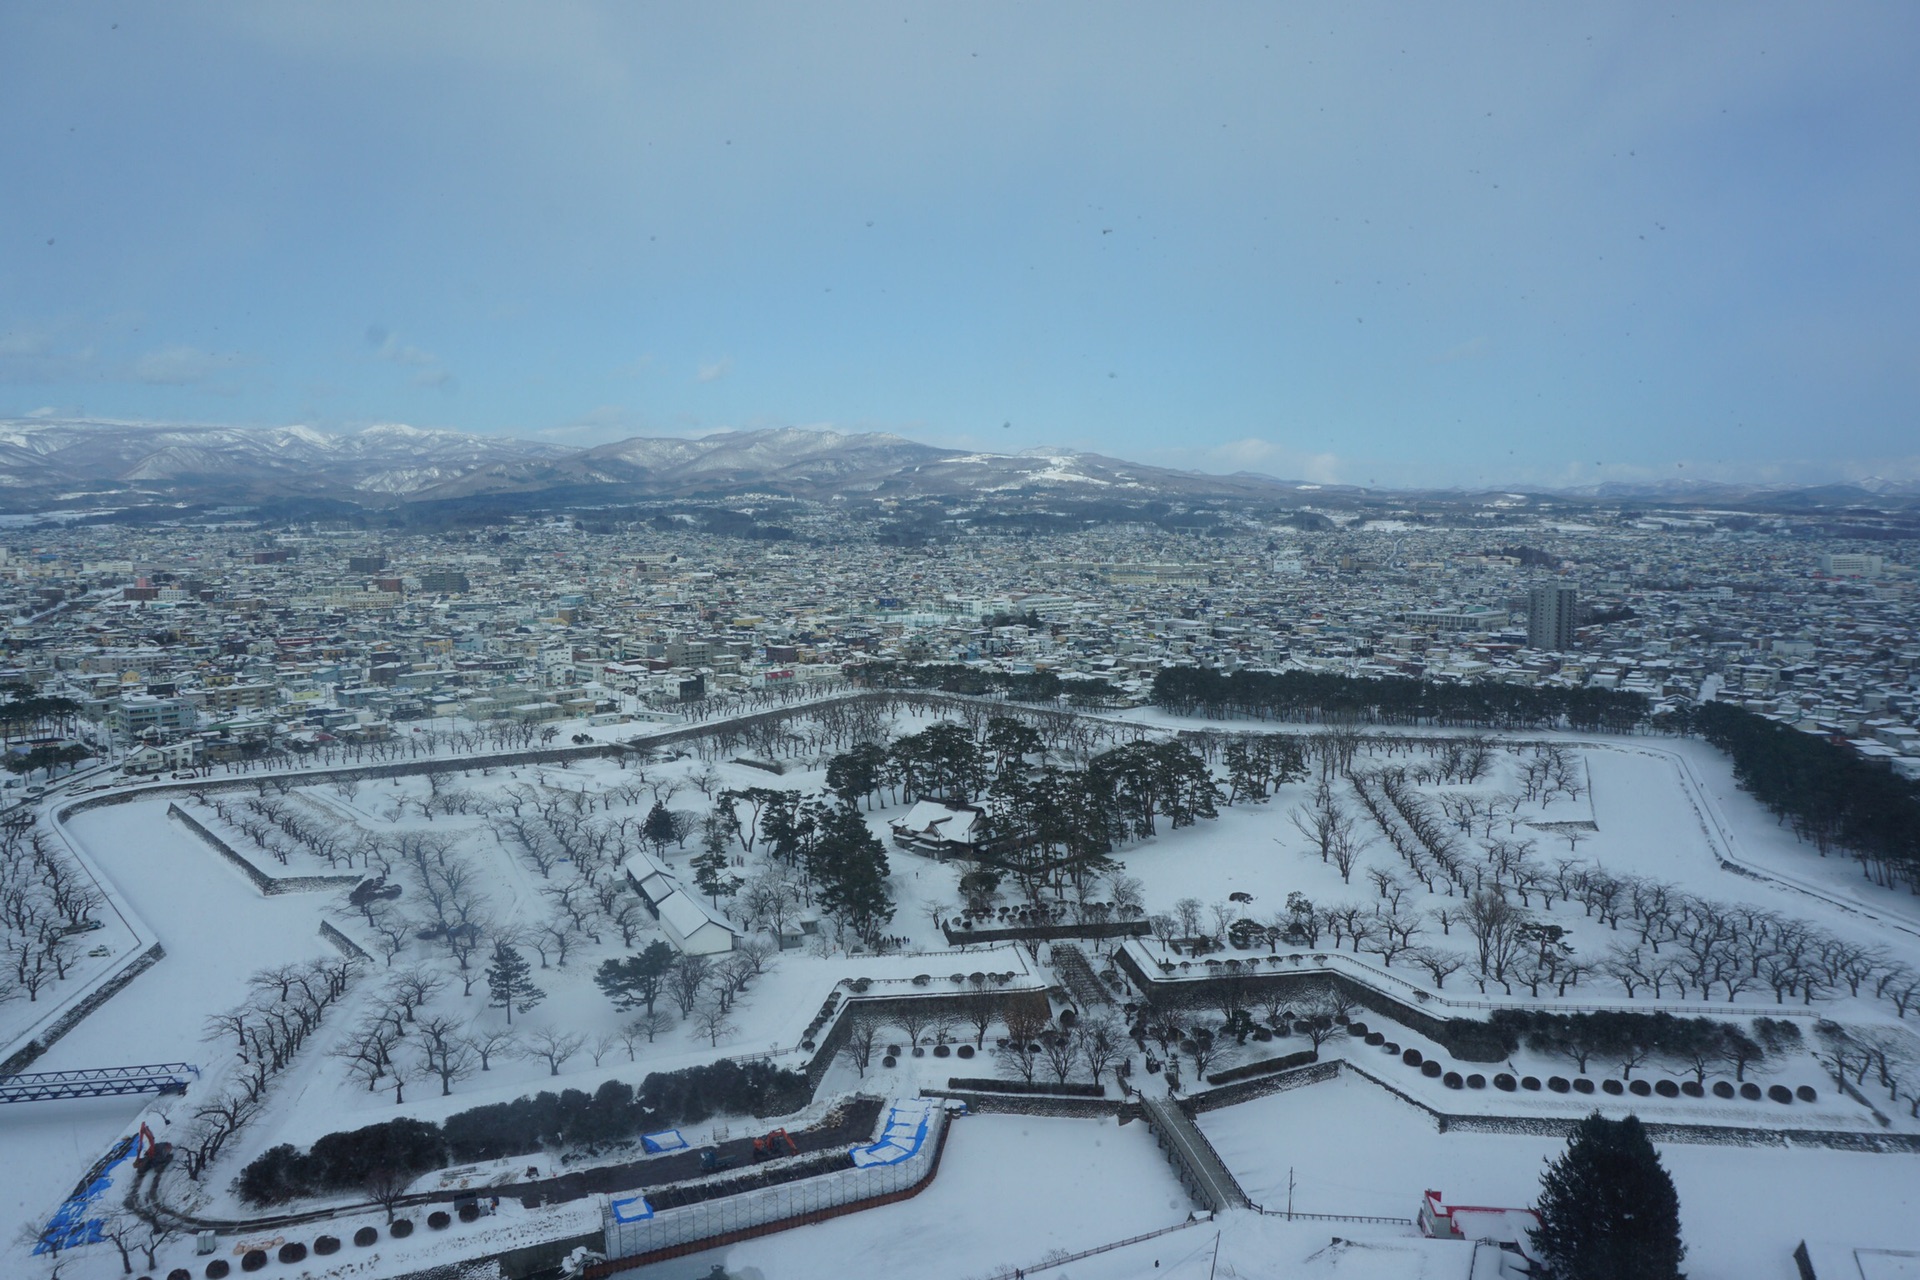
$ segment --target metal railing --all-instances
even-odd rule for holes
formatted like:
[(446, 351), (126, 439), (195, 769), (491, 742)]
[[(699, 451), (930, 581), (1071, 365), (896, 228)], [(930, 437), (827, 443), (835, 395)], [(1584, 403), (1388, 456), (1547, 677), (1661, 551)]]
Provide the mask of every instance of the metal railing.
[(982, 1280), (1012, 1280), (1141, 1243), (1196, 1226), (1212, 1223), (1211, 1217), (1194, 1218), (1159, 1229), (1076, 1252), (1050, 1255), (1035, 1264), (988, 1273)]

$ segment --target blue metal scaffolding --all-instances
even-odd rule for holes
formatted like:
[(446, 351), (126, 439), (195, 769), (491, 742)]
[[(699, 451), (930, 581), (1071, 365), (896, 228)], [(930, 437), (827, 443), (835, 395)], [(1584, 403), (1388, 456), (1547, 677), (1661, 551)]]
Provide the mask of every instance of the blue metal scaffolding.
[(199, 1069), (185, 1062), (0, 1076), (0, 1104), (129, 1094), (184, 1092), (191, 1079), (199, 1078)]

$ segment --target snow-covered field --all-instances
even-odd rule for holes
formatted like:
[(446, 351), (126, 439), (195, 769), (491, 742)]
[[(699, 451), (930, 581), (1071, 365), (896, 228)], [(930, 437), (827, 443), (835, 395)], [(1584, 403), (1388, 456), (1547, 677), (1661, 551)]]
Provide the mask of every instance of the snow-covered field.
[(967, 1277), (1030, 1265), (1054, 1250), (1073, 1252), (1183, 1221), (1192, 1207), (1144, 1124), (979, 1114), (955, 1122), (934, 1183), (916, 1197), (900, 1203), (661, 1264), (647, 1273), (668, 1280), (697, 1280), (720, 1264), (729, 1275), (763, 1275), (769, 1280), (838, 1280), (849, 1275)]
[[(1412, 1217), (1425, 1190), (1440, 1190), (1449, 1203), (1525, 1206), (1537, 1195), (1542, 1163), (1565, 1149), (1560, 1139), (1437, 1132), (1427, 1117), (1376, 1088), (1345, 1078), (1204, 1114), (1199, 1124), (1253, 1199), (1270, 1209), (1285, 1209), (1290, 1169), (1295, 1183), (1295, 1211)], [(1920, 1156), (1854, 1153), (1802, 1148), (1719, 1146), (1662, 1143), (1659, 1152), (1679, 1191), (1688, 1275), (1695, 1280), (1786, 1280), (1797, 1275), (1790, 1253), (1802, 1238), (1913, 1246), (1913, 1220), (1920, 1207)], [(1318, 1233), (1367, 1237), (1365, 1227), (1322, 1223)]]
[[(332, 1051), (385, 1002), (392, 977), (417, 970), (442, 981), (416, 1013), (487, 1031), (507, 1028), (478, 981), (469, 996), (446, 945), (401, 928), (390, 962), (378, 931), (335, 890), (265, 896), (154, 797), (76, 815), (69, 832), (130, 916), (164, 945), (168, 956), (55, 1046), (34, 1070), (185, 1060), (207, 1070), (194, 1096), (158, 1104), (150, 1122), (167, 1137), (233, 1065), (232, 1040), (206, 1040), (206, 1019), (247, 999), (250, 974), (338, 953), (319, 933), (324, 919), (376, 956), (267, 1093), (265, 1110), (229, 1147), (207, 1179), (215, 1213), (244, 1214), (226, 1183), (261, 1150), (404, 1114), (426, 1119), (548, 1088), (583, 1088), (741, 1054), (769, 1053), (790, 1064), (812, 1016), (837, 982), (859, 976), (909, 992), (913, 975), (1013, 971), (1022, 986), (1054, 982), (1046, 957), (1012, 945), (951, 952), (933, 920), (957, 911), (960, 868), (887, 847), (901, 954), (859, 954), (824, 921), (809, 945), (780, 953), (741, 993), (717, 1038), (678, 1014), (651, 1040), (617, 1034), (625, 1021), (591, 979), (597, 966), (662, 936), (643, 914), (629, 944), (607, 919), (554, 947), (530, 940), (566, 914), (555, 893), (581, 870), (572, 849), (535, 858), (502, 834), (503, 795), (521, 795), (530, 814), (544, 803), (629, 850), (655, 800), (699, 818), (720, 788), (822, 789), (824, 762), (795, 764), (779, 775), (733, 761), (684, 757), (632, 770), (610, 760), (293, 788), (283, 803), (333, 840), (331, 858), (287, 840), (288, 863), (248, 844), (235, 791), (225, 818), (193, 800), (180, 803), (273, 876), (367, 871), (362, 843), (427, 839), (470, 866), (495, 934), (517, 936), (546, 998), (512, 1020), (515, 1033), (577, 1033), (583, 1041), (558, 1065), (510, 1053), (442, 1088), (430, 1076), (368, 1089)], [(677, 1263), (660, 1274), (705, 1275), (715, 1262), (781, 1277), (891, 1271), (909, 1259), (916, 1274), (974, 1276), (1179, 1222), (1190, 1207), (1142, 1125), (976, 1116), (959, 1123), (935, 1186), (911, 1201)], [(1733, 785), (1725, 760), (1701, 744), (1652, 739), (1566, 740), (1581, 773), (1577, 793), (1519, 804), (1498, 833), (1533, 841), (1532, 858), (1671, 882), (1701, 900), (1760, 909), (1920, 964), (1920, 903), (1862, 881), (1853, 863), (1816, 857)], [(1529, 1202), (1553, 1140), (1434, 1133), (1429, 1119), (1373, 1086), (1346, 1078), (1209, 1114), (1203, 1124), (1258, 1201), (1283, 1203), (1286, 1167), (1299, 1174), (1302, 1210), (1407, 1216), (1426, 1186), (1460, 1199)], [(1798, 1233), (1883, 1242), (1920, 1180), (1916, 1158), (1774, 1148), (1669, 1147), (1698, 1276), (1777, 1275)], [(1383, 840), (1363, 851), (1345, 881), (1289, 819), (1313, 791), (1309, 780), (1117, 851), (1118, 874), (1138, 878), (1148, 913), (1192, 899), (1270, 923), (1297, 891), (1322, 907), (1380, 902), (1370, 871), (1394, 871), (1410, 911), (1459, 901), (1417, 882)], [(10, 1107), (0, 1133), (0, 1205), (19, 1222), (44, 1218), (83, 1170), (143, 1115), (144, 1100), (122, 1098)], [(1833, 1089), (1808, 1045), (1761, 1081), (1819, 1086), (1817, 1105), (1629, 1099), (1647, 1119), (1872, 1130), (1872, 1114)], [(1408, 961), (1344, 949), (1339, 964), (1429, 989), (1438, 1002), (1660, 1006), (1594, 970), (1561, 995), (1479, 986), (1465, 967), (1438, 988)], [(1592, 1103), (1578, 1097), (1451, 1090), (1344, 1036), (1327, 1046), (1443, 1111), (1576, 1115)], [(997, 1071), (990, 1051), (968, 1062), (928, 1055), (860, 1073), (844, 1058), (830, 1069), (815, 1107), (854, 1089), (897, 1093)], [(1218, 1274), (1257, 1275), (1260, 1259), (1284, 1255), (1304, 1276), (1327, 1231), (1262, 1221), (1222, 1224)], [(1053, 1274), (1123, 1275), (1122, 1261), (1164, 1257), (1169, 1274), (1214, 1251), (1214, 1229), (1196, 1227)], [(1537, 916), (1563, 926), (1574, 955), (1592, 962), (1629, 935), (1559, 899)], [(1422, 785), (1428, 799), (1517, 792), (1521, 757), (1498, 751), (1490, 776), (1470, 786)], [(1822, 1015), (1899, 1029), (1886, 1002), (1837, 989), (1817, 1005)], [(1755, 986), (1712, 1004), (1739, 1018), (1781, 1012), (1770, 989)], [(1285, 1037), (1224, 1052), (1217, 1066), (1306, 1047)], [(1472, 940), (1428, 921), (1418, 944), (1466, 952)], [(733, 844), (731, 874), (753, 877), (768, 859)], [(117, 1274), (118, 1260), (89, 1249), (77, 1274)], [(688, 882), (697, 833), (664, 858)], [(1521, 1051), (1514, 1066), (1543, 1076), (1571, 1068)], [(1420, 1036), (1365, 1015), (1400, 1044), (1437, 1052)], [(419, 887), (396, 865), (406, 913), (424, 910)], [(883, 842), (900, 805), (866, 815)], [(1786, 1186), (1800, 1190), (1793, 1214), (1768, 1210)], [(696, 1143), (716, 1124), (743, 1133), (743, 1116), (686, 1129)], [(1920, 1128), (1879, 1093), (1895, 1130)], [(138, 932), (114, 923), (113, 948), (131, 949)], [(1181, 959), (1151, 940), (1135, 946), (1150, 958)], [(1694, 989), (1667, 1006), (1702, 1004)], [(896, 733), (928, 723), (902, 716)], [(1672, 1064), (1638, 1074), (1678, 1076)]]

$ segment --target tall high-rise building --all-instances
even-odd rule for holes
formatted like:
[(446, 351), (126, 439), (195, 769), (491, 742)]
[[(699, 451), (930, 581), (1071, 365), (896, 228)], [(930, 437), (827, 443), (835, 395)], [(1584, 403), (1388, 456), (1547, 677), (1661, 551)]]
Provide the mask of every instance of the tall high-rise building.
[(1564, 651), (1572, 649), (1576, 624), (1577, 592), (1573, 586), (1547, 585), (1533, 588), (1530, 593), (1528, 615), (1529, 647), (1551, 651)]

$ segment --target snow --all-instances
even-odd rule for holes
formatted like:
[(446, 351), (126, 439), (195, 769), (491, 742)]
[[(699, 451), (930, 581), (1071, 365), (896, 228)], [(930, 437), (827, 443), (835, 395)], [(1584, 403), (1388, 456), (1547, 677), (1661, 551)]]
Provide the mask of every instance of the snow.
[[(226, 1056), (201, 1041), (203, 1017), (242, 1000), (247, 976), (259, 968), (329, 953), (318, 933), (319, 903), (306, 894), (264, 898), (234, 869), (178, 824), (155, 821), (145, 805), (107, 806), (77, 816), (69, 826), (96, 865), (138, 909), (168, 954), (55, 1044), (32, 1068), (39, 1071), (182, 1061), (212, 1066)], [(69, 1192), (80, 1173), (135, 1123), (152, 1099), (136, 1096), (16, 1105), (8, 1109), (0, 1139), (0, 1211), (18, 1222), (41, 1216)]]
[(1032, 1264), (1052, 1249), (1079, 1250), (1182, 1221), (1192, 1205), (1142, 1123), (973, 1114), (953, 1122), (934, 1182), (914, 1198), (804, 1228), (693, 1255), (648, 1269), (663, 1280), (694, 1280), (721, 1264), (729, 1274), (761, 1274), (781, 1280), (840, 1280), (853, 1275), (959, 1277)]
[[(1179, 1224), (1192, 1208), (1142, 1124), (975, 1115), (956, 1123), (934, 1185), (903, 1203), (663, 1265), (658, 1275), (704, 1277), (715, 1263), (781, 1277), (896, 1273), (904, 1256), (926, 1276), (976, 1276)], [(850, 955), (824, 938), (782, 955), (745, 992), (718, 1046), (679, 1022), (651, 1044), (584, 1050), (552, 1074), (543, 1061), (501, 1060), (443, 1095), (427, 1080), (409, 1086), (405, 1105), (351, 1082), (327, 1051), (371, 1006), (389, 975), (377, 960), (270, 1091), (266, 1112), (235, 1141), (211, 1180), (218, 1210), (234, 1210), (225, 1181), (264, 1148), (404, 1114), (427, 1119), (544, 1089), (578, 1088), (755, 1052), (798, 1065), (797, 1043), (824, 997), (846, 978), (867, 977), (874, 995), (949, 990), (951, 973), (1012, 972), (1021, 988), (1055, 981), (1018, 946), (946, 948), (933, 916), (953, 912), (959, 868), (892, 847), (888, 822), (909, 812), (895, 805), (865, 815), (887, 848), (902, 954)], [(330, 953), (317, 931), (323, 918), (370, 945), (359, 916), (341, 911), (338, 893), (262, 894), (153, 798), (77, 814), (70, 831), (126, 920), (87, 938), (110, 941), (115, 965), (151, 932), (168, 956), (52, 1049), (38, 1069), (185, 1060), (221, 1070), (226, 1049), (201, 1040), (206, 1016), (242, 1001), (252, 971)], [(1724, 758), (1698, 742), (1569, 738), (1592, 781), (1588, 795), (1524, 809), (1522, 822), (1591, 821), (1596, 828), (1570, 857), (1673, 882), (1714, 901), (1763, 907), (1912, 957), (1920, 903), (1864, 882), (1851, 862), (1818, 858), (1735, 788)], [(1300, 1210), (1412, 1217), (1424, 1189), (1441, 1188), (1449, 1202), (1526, 1205), (1559, 1139), (1437, 1132), (1430, 1117), (1355, 1074), (1207, 1114), (1200, 1123), (1257, 1202), (1282, 1207), (1291, 1166)], [(1788, 1254), (1801, 1236), (1894, 1245), (1920, 1191), (1920, 1158), (1803, 1148), (1670, 1146), (1664, 1155), (1679, 1184), (1694, 1277), (1792, 1275)], [(1383, 843), (1363, 857), (1349, 885), (1309, 850), (1286, 816), (1307, 794), (1297, 783), (1266, 802), (1223, 807), (1220, 818), (1118, 851), (1155, 912), (1188, 895), (1209, 903), (1247, 892), (1247, 913), (1268, 920), (1296, 889), (1322, 904), (1377, 901), (1367, 869), (1400, 864)], [(1252, 1275), (1466, 1277), (1471, 1247), (1413, 1239), (1395, 1227), (1280, 1221), (1242, 1213), (1069, 1264), (1049, 1276)], [(18, 1220), (44, 1217), (82, 1170), (138, 1121), (148, 1100), (132, 1097), (13, 1107), (0, 1134), (0, 1200)], [(366, 831), (448, 833), (482, 870), (498, 916), (523, 925), (544, 918), (553, 883), (499, 843), (483, 816), (416, 813), (429, 784), (412, 777), (363, 786), (352, 803), (319, 786), (294, 793), (301, 801)], [(1878, 1127), (1802, 1054), (1763, 1081), (1819, 1086), (1816, 1105), (1627, 1098), (1645, 1118), (1872, 1131)], [(1338, 1036), (1324, 1048), (1443, 1112), (1574, 1117), (1612, 1098), (1449, 1090), (1360, 1041)], [(608, 1034), (623, 1021), (590, 980), (601, 959), (627, 953), (616, 932), (533, 974), (548, 998), (513, 1025)], [(359, 1255), (356, 1275), (390, 1274), (471, 1248), (483, 1229), (522, 1239), (594, 1216), (583, 1204), (528, 1217), (518, 1208), (481, 1226), (379, 1246), (379, 1266)], [(991, 1053), (964, 1060), (929, 1054), (858, 1074), (843, 1058), (830, 1067), (812, 1112), (859, 1088), (905, 1098), (957, 1075), (996, 1075)], [(652, 799), (607, 804), (630, 773), (601, 760), (457, 777), (471, 791), (534, 783), (586, 792), (617, 818), (638, 821)], [(1607, 979), (1587, 978), (1563, 1000), (1478, 992), (1462, 970), (1433, 999), (1468, 1005), (1629, 1004)], [(820, 789), (820, 765), (793, 767), (781, 777), (720, 760), (721, 785)], [(1332, 963), (1384, 983), (1429, 986), (1420, 970), (1322, 946)], [(1586, 957), (1621, 937), (1563, 902), (1550, 911)], [(453, 984), (423, 1010), (497, 1027), (504, 1016)], [(1884, 1004), (1840, 998), (1819, 1004), (1821, 1015), (1894, 1023)], [(1307, 1047), (1298, 1037), (1230, 1049), (1218, 1066)], [(1777, 1015), (1771, 992), (1747, 992), (1715, 1012)], [(1398, 1043), (1441, 1057), (1432, 1043), (1369, 1013), (1361, 1016)], [(441, 947), (416, 941), (394, 964), (449, 967)], [(1551, 830), (1525, 828), (1546, 862), (1571, 852)], [(1275, 728), (1187, 721), (1151, 712), (1130, 718), (1164, 727)], [(1513, 1066), (1546, 1077), (1572, 1068), (1521, 1051)], [(118, 1272), (117, 1260), (94, 1251), (77, 1270), (83, 1280)], [(686, 778), (703, 766), (693, 758), (649, 766), (650, 776)], [(682, 1127), (694, 1146), (744, 1117)], [(181, 1104), (162, 1101), (151, 1114), (162, 1137)], [(1438, 902), (1414, 883), (1407, 902), (1422, 910)], [(733, 869), (750, 876), (765, 860), (757, 849)], [(1920, 1128), (1884, 1102), (1896, 1132)], [(1420, 942), (1464, 948), (1434, 928)], [(706, 808), (687, 786), (675, 807)], [(660, 936), (649, 919), (634, 946)], [(1332, 1234), (1359, 1242), (1328, 1252)], [(1481, 789), (1509, 788), (1504, 772)]]
[[(1413, 1217), (1425, 1189), (1439, 1189), (1447, 1201), (1496, 1206), (1529, 1206), (1537, 1193), (1543, 1163), (1565, 1149), (1561, 1139), (1437, 1131), (1429, 1118), (1376, 1087), (1343, 1076), (1334, 1081), (1203, 1114), (1198, 1123), (1253, 1199), (1269, 1209), (1285, 1209), (1289, 1169), (1296, 1181), (1295, 1211)], [(1719, 1146), (1657, 1143), (1678, 1190), (1690, 1280), (1787, 1279), (1795, 1274), (1790, 1254), (1800, 1240), (1812, 1237), (1870, 1243), (1913, 1243), (1910, 1224), (1920, 1204), (1920, 1156), (1845, 1152), (1804, 1148)], [(1364, 1227), (1322, 1223), (1322, 1233), (1366, 1236)]]

